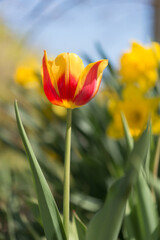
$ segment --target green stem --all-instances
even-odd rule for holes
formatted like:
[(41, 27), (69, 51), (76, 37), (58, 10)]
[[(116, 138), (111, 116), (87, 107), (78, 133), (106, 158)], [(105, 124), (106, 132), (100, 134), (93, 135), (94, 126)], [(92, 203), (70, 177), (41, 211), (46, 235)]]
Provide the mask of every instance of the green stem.
[(69, 221), (70, 203), (70, 159), (71, 141), (71, 129), (72, 113), (72, 109), (67, 109), (67, 122), (66, 131), (65, 148), (65, 155), (64, 172), (64, 187), (63, 204), (63, 221), (64, 229), (66, 234), (67, 240), (69, 239)]

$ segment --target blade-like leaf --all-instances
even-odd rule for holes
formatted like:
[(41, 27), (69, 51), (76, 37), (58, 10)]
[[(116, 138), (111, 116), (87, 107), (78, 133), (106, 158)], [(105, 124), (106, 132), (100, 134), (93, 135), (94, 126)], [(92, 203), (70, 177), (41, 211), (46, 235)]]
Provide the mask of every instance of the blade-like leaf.
[[(129, 201), (127, 201), (127, 203), (125, 213), (123, 227), (123, 232), (125, 236), (125, 239), (133, 240), (140, 239), (140, 237), (135, 238), (134, 230), (137, 226), (136, 225), (136, 220), (134, 223), (134, 225), (133, 225), (131, 213), (131, 209), (129, 203)], [(131, 196), (130, 197), (131, 199)]]
[[(129, 237), (134, 236), (135, 239), (148, 240), (152, 239), (151, 236), (156, 229), (158, 225), (158, 214), (155, 202), (153, 196), (153, 195), (146, 181), (146, 179), (142, 170), (134, 189), (134, 195), (130, 197), (128, 205), (129, 205), (130, 209), (130, 213), (127, 217), (127, 213), (126, 215), (125, 222), (125, 226)], [(130, 223), (130, 227), (128, 229), (128, 227), (129, 222)]]
[(141, 235), (141, 239), (148, 240), (146, 239), (150, 240), (150, 237), (151, 235), (155, 230), (158, 224), (158, 215), (155, 202), (151, 191), (148, 186), (145, 178), (143, 174), (143, 172), (142, 171), (135, 187), (136, 191), (135, 190), (136, 198), (136, 205), (138, 217), (137, 222), (140, 221), (141, 229), (140, 228)]
[(158, 197), (160, 197), (160, 179), (154, 176), (150, 173), (147, 175), (147, 180), (146, 178), (148, 185), (149, 183), (150, 188), (151, 186), (153, 190), (154, 190)]
[(28, 207), (29, 206), (31, 210), (33, 215), (37, 221), (38, 222), (42, 225), (40, 226), (44, 225), (42, 223), (39, 209), (38, 202), (33, 199), (31, 199), (27, 198), (25, 201), (27, 205), (28, 203)]
[[(130, 214), (126, 214), (124, 228), (125, 226), (129, 237), (133, 237), (133, 235), (135, 239), (143, 239), (145, 240), (150, 239), (150, 236), (157, 226), (158, 222), (158, 218), (155, 203), (151, 192), (147, 184), (143, 171), (141, 171), (140, 175), (136, 184), (134, 194), (129, 200), (128, 205), (130, 209)], [(124, 117), (124, 115), (122, 115), (122, 119), (126, 138), (127, 144), (129, 148), (132, 146), (129, 142), (131, 138), (131, 137), (128, 133), (127, 127), (127, 123)], [(150, 147), (149, 145), (146, 159), (144, 163), (144, 166), (149, 165), (150, 151), (149, 152)], [(149, 169), (145, 167), (146, 172), (147, 170), (147, 174), (148, 176), (148, 171)]]
[(17, 122), (21, 137), (25, 148), (30, 165), (35, 183), (35, 188), (36, 186), (38, 200), (43, 224), (45, 233), (47, 240), (66, 240), (66, 238), (59, 212), (51, 192), (43, 174), (36, 158), (33, 151), (22, 124), (18, 109), (17, 102), (15, 102), (15, 109)]
[(153, 233), (152, 234), (150, 239), (153, 240), (159, 240), (160, 236), (160, 221), (159, 219), (159, 223), (157, 227)]
[(85, 240), (86, 230), (87, 230), (85, 225), (84, 224), (80, 219), (74, 211), (74, 215), (73, 215), (76, 228), (78, 237), (79, 240)]
[(134, 143), (133, 139), (130, 133), (128, 124), (125, 117), (123, 113), (121, 113), (122, 122), (125, 136), (126, 144), (127, 142), (127, 147), (129, 152), (133, 149)]
[(89, 225), (86, 236), (86, 240), (117, 240), (119, 232), (122, 222), (124, 214), (126, 203), (130, 193), (131, 189), (137, 178), (142, 162), (146, 157), (149, 145), (150, 137), (149, 130), (148, 126), (140, 138), (136, 143), (133, 150), (130, 154), (129, 162), (125, 176), (117, 181), (113, 185), (109, 191), (104, 205), (102, 209), (94, 216)]

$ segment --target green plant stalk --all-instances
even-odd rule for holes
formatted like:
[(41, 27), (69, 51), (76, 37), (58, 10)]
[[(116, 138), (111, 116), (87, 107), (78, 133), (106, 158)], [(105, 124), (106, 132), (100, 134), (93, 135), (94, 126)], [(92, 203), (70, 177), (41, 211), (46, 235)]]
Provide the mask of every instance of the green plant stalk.
[(66, 234), (67, 240), (69, 239), (69, 222), (70, 204), (70, 160), (71, 142), (71, 131), (72, 113), (72, 109), (67, 109), (67, 120), (66, 131), (65, 148), (65, 154), (64, 171), (64, 186), (63, 203), (63, 221), (64, 229)]
[(156, 178), (158, 174), (159, 161), (160, 153), (160, 137), (158, 137), (158, 141), (155, 154), (154, 163), (153, 170), (153, 174)]

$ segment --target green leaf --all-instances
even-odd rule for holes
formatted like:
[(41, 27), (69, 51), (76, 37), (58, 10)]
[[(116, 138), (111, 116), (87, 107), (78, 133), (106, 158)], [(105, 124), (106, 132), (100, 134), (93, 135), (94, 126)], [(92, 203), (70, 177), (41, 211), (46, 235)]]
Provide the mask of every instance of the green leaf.
[(124, 130), (126, 143), (127, 143), (127, 148), (129, 151), (129, 152), (133, 149), (134, 143), (133, 139), (130, 133), (128, 124), (125, 117), (123, 113), (121, 113), (122, 122)]
[(17, 102), (15, 102), (15, 109), (17, 122), (20, 134), (25, 148), (30, 165), (32, 172), (37, 192), (38, 201), (44, 229), (47, 240), (66, 240), (66, 238), (59, 212), (51, 192), (43, 174), (36, 158), (33, 151), (22, 124), (18, 109)]
[(26, 203), (27, 203), (31, 210), (33, 215), (37, 221), (38, 222), (42, 225), (44, 225), (42, 223), (39, 209), (38, 202), (34, 199), (27, 198), (26, 200), (25, 198)]
[(126, 213), (125, 222), (125, 226), (129, 237), (134, 236), (135, 239), (148, 240), (152, 239), (151, 236), (156, 229), (158, 225), (158, 214), (155, 202), (151, 191), (146, 181), (146, 179), (142, 170), (135, 186), (133, 194), (130, 198), (128, 204), (130, 208), (130, 214)]
[(9, 238), (12, 240), (16, 240), (16, 236), (15, 231), (16, 233), (15, 229), (16, 229), (15, 225), (16, 225), (13, 217), (13, 213), (11, 207), (11, 203), (8, 203), (6, 210), (7, 216), (7, 222), (8, 228)]
[(87, 229), (83, 222), (82, 222), (75, 212), (74, 213), (73, 217), (75, 224), (76, 228), (78, 237), (79, 240), (85, 240), (86, 231)]
[(129, 161), (125, 176), (114, 183), (110, 189), (107, 195), (106, 201), (102, 209), (94, 216), (89, 225), (86, 236), (86, 240), (117, 240), (124, 214), (126, 203), (132, 188), (133, 184), (136, 182), (141, 165), (142, 162), (146, 157), (149, 145), (150, 137), (150, 132), (148, 126), (140, 138), (136, 143), (133, 150), (130, 154)]
[(99, 210), (102, 204), (102, 202), (98, 199), (95, 198), (81, 193), (76, 192), (72, 194), (71, 195), (71, 203), (73, 203), (73, 204), (78, 206), (82, 209), (84, 209), (91, 212), (95, 212), (94, 213)]
[(135, 187), (136, 187), (136, 205), (138, 217), (137, 221), (141, 227), (140, 229), (141, 235), (141, 239), (147, 240), (148, 239), (149, 240), (151, 235), (156, 228), (158, 224), (158, 215), (155, 202), (153, 198), (152, 192), (148, 186), (145, 178), (143, 173), (142, 171), (139, 177), (139, 178)]
[[(135, 238), (134, 229), (137, 228), (136, 221), (135, 221), (133, 226), (133, 221), (132, 217), (133, 218), (131, 214), (131, 208), (129, 204), (129, 201), (127, 201), (126, 209), (125, 214), (123, 228), (123, 234), (125, 235), (125, 239), (136, 240), (136, 239), (140, 239), (140, 237)], [(131, 195), (130, 198), (132, 197)]]
[(156, 229), (158, 225), (158, 214), (154, 198), (153, 197), (152, 193), (146, 181), (146, 179), (143, 171), (141, 171), (137, 182), (134, 189), (133, 193), (128, 202), (128, 207), (129, 205), (130, 211), (128, 215), (126, 211), (125, 223), (124, 225), (125, 227), (129, 237), (134, 237), (135, 239), (148, 240), (152, 239), (151, 236)]
[(152, 234), (150, 240), (159, 240), (160, 232), (160, 219), (157, 227), (153, 233)]
[[(135, 189), (133, 196), (130, 197), (128, 204), (128, 208), (130, 211), (129, 215), (126, 211), (126, 213), (124, 227), (128, 233), (128, 236), (137, 239), (145, 240), (150, 239), (151, 234), (155, 229), (157, 227), (158, 221), (158, 217), (155, 202), (153, 198), (152, 193), (148, 186), (146, 177), (147, 177), (149, 173), (148, 171), (149, 171), (148, 167), (145, 165), (149, 165), (150, 155), (150, 143), (149, 145), (147, 155), (145, 159), (144, 166), (146, 173), (142, 168), (140, 175), (136, 184)], [(128, 137), (125, 138), (128, 139)], [(150, 139), (151, 141), (151, 136)]]
[(153, 189), (159, 198), (160, 196), (160, 179), (152, 175), (154, 174), (151, 173), (147, 174), (147, 180), (146, 178), (147, 182), (152, 189), (153, 187)]

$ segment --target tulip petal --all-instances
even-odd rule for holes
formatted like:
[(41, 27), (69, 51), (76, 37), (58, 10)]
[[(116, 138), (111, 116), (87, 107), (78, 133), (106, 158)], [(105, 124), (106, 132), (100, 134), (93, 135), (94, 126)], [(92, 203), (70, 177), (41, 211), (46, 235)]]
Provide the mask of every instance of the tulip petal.
[(75, 91), (77, 86), (77, 82), (75, 78), (70, 73), (69, 76), (69, 81), (66, 86), (65, 79), (65, 75), (62, 75), (58, 80), (58, 84), (57, 82), (58, 87), (59, 95), (61, 99), (70, 101), (71, 100), (73, 99)]
[(57, 92), (54, 86), (53, 85), (49, 69), (50, 67), (50, 62), (48, 62), (46, 53), (44, 50), (43, 65), (43, 83), (44, 91), (49, 101), (56, 105), (62, 105), (62, 101), (58, 94), (57, 93)]
[(100, 61), (93, 63), (89, 64), (84, 70), (81, 75), (79, 80), (78, 83), (75, 94), (73, 102), (77, 105), (80, 106), (85, 104), (93, 98), (96, 94), (99, 88), (102, 77), (103, 70), (105, 69), (108, 64), (108, 60), (100, 60)]
[(84, 65), (82, 59), (77, 55), (73, 53), (70, 53), (69, 56), (69, 73), (70, 71), (68, 86), (69, 84), (69, 94), (70, 100), (73, 100), (77, 86), (78, 81), (84, 69)]
[(56, 88), (59, 94), (60, 98), (64, 99), (69, 101), (73, 99), (77, 85), (78, 80), (84, 68), (83, 62), (82, 61), (79, 57), (79, 56), (73, 53), (63, 53), (59, 55), (58, 55), (54, 61), (53, 62), (51, 69), (52, 75), (54, 80), (54, 84), (57, 86)]
[(82, 61), (79, 56), (73, 53), (63, 53), (57, 56), (55, 60), (51, 61), (48, 61), (46, 52), (44, 52), (43, 65), (43, 80), (44, 90), (46, 95), (50, 102), (56, 105), (62, 106), (66, 108), (75, 108), (85, 104), (93, 98), (97, 92), (101, 81), (103, 69), (107, 66), (108, 62), (107, 60), (102, 60), (95, 63), (89, 64), (85, 69)]

